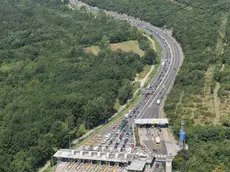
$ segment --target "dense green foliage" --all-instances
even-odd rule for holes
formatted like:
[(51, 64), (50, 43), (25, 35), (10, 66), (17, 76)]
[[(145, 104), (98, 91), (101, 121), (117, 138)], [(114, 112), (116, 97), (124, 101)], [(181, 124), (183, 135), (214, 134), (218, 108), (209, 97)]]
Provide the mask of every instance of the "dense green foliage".
[[(215, 76), (216, 81), (220, 82), (221, 83), (221, 87), (218, 93), (222, 100), (223, 101), (224, 99), (229, 97), (230, 89), (230, 23), (228, 22), (227, 22), (226, 29), (226, 35), (224, 41), (225, 45), (222, 57), (222, 62), (225, 66), (223, 71), (220, 71), (216, 72), (214, 78)], [(228, 17), (228, 21), (230, 20), (230, 14)]]
[(230, 162), (230, 128), (209, 126), (204, 127), (198, 126), (194, 128), (190, 128), (190, 131), (188, 132), (189, 142), (190, 147), (188, 151), (182, 150), (179, 154), (175, 159), (173, 163), (173, 168), (182, 171), (203, 171), (201, 172), (216, 170), (216, 172), (225, 172), (229, 171), (230, 167), (229, 160)]
[[(143, 67), (146, 63), (145, 59), (134, 53), (125, 53), (120, 51), (114, 52), (108, 49), (106, 45), (110, 43), (129, 40), (143, 40), (145, 39), (139, 31), (125, 22), (117, 21), (107, 17), (102, 13), (95, 16), (85, 11), (73, 11), (62, 5), (60, 1), (55, 0), (51, 1), (39, 0), (35, 1), (27, 0), (4, 0), (0, 2), (0, 17), (1, 21), (0, 30), (0, 113), (0, 171), (34, 171), (46, 161), (58, 148), (63, 147), (67, 144), (69, 134), (73, 137), (83, 135), (86, 129), (90, 129), (102, 123), (112, 115), (114, 111), (113, 107), (117, 98), (124, 104), (132, 95), (132, 87), (131, 82), (134, 78), (136, 73), (142, 71)], [(98, 56), (84, 52), (84, 48), (93, 45), (100, 45), (101, 50)]]
[[(115, 0), (111, 1), (105, 0), (83, 0), (88, 4), (102, 8), (128, 14), (149, 22), (157, 26), (173, 29), (173, 35), (181, 44), (185, 57), (184, 62), (176, 78), (174, 87), (170, 93), (166, 102), (165, 110), (171, 121), (172, 128), (175, 134), (178, 135), (180, 126), (180, 121), (183, 117), (186, 121), (186, 129), (189, 133), (188, 140), (189, 148), (187, 162), (184, 164), (183, 155), (188, 153), (182, 152), (175, 160), (173, 169), (183, 171), (205, 172), (214, 170), (219, 171), (227, 171), (230, 169), (229, 164), (229, 136), (229, 128), (226, 129), (224, 126), (215, 126), (208, 127), (193, 125), (195, 116), (209, 115), (204, 107), (195, 105), (201, 100), (196, 97), (204, 97), (204, 82), (207, 69), (211, 66), (215, 66), (214, 77), (218, 82), (221, 82), (221, 87), (219, 91), (219, 95), (228, 99), (227, 107), (229, 106), (230, 74), (229, 62), (230, 58), (230, 49), (229, 45), (230, 37), (230, 31), (229, 20), (227, 23), (225, 39), (221, 40), (225, 44), (224, 55), (216, 54), (216, 48), (218, 48), (217, 40), (219, 37), (220, 27), (223, 23), (222, 18), (223, 15), (229, 15), (229, 2), (222, 0), (177, 0), (173, 1), (165, 0)], [(190, 103), (192, 105), (186, 110), (180, 107)], [(222, 63), (226, 63), (224, 71), (219, 72)], [(210, 90), (213, 90), (214, 84), (212, 83)], [(224, 125), (229, 126), (228, 120)], [(195, 111), (189, 110), (194, 108)]]

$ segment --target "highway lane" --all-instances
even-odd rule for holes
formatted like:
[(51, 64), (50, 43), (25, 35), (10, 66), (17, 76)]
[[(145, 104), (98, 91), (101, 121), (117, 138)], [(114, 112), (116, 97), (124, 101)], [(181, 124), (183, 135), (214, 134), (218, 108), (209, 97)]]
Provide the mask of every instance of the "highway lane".
[[(156, 36), (156, 32), (157, 33), (161, 36), (160, 41), (162, 45), (162, 43), (164, 44), (167, 56), (166, 57), (167, 61), (166, 62), (166, 66), (168, 62), (172, 63), (166, 67), (168, 71), (165, 73), (161, 73), (162, 69), (159, 73), (159, 75), (164, 75), (164, 77), (160, 84), (158, 86), (154, 93), (150, 98), (148, 102), (140, 113), (139, 119), (140, 118), (160, 118), (161, 116), (161, 109), (164, 104), (167, 95), (171, 89), (173, 85), (175, 78), (179, 68), (182, 63), (183, 58), (183, 54), (180, 52), (181, 50), (178, 43), (170, 36), (166, 34), (161, 30), (160, 29), (153, 26), (148, 26), (147, 30), (148, 29), (153, 30), (155, 31), (151, 33)], [(160, 81), (158, 77), (156, 77), (152, 84), (156, 83), (156, 81)], [(161, 101), (160, 105), (157, 105), (156, 101), (158, 100), (162, 100)], [(165, 42), (164, 39), (168, 43), (163, 43)]]

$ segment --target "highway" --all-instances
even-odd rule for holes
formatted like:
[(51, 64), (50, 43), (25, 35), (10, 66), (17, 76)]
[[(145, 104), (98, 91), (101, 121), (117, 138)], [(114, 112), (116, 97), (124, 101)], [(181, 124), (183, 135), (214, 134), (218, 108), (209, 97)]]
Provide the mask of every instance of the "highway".
[[(180, 45), (170, 36), (160, 29), (150, 25), (145, 28), (149, 31), (158, 39), (161, 44), (161, 47), (164, 46), (163, 51), (165, 51), (166, 52), (162, 53), (161, 61), (165, 61), (165, 63), (163, 67), (161, 64), (160, 70), (157, 76), (158, 77), (155, 77), (151, 83), (151, 85), (154, 90), (154, 92), (150, 97), (148, 101), (145, 105), (141, 111), (139, 115), (139, 118), (160, 118), (161, 116), (161, 110), (164, 104), (164, 102), (173, 85), (175, 78), (183, 59), (183, 54), (181, 50)], [(156, 100), (160, 100), (160, 104), (158, 105)]]
[[(153, 79), (150, 84), (153, 89), (154, 93), (147, 98), (147, 101), (143, 100), (137, 106), (140, 112), (137, 118), (161, 118), (161, 110), (167, 97), (167, 95), (170, 91), (174, 83), (175, 78), (180, 67), (183, 61), (183, 53), (180, 45), (172, 36), (162, 29), (158, 28), (154, 26), (149, 23), (142, 21), (141, 20), (125, 14), (120, 14), (115, 12), (103, 10), (106, 14), (112, 16), (117, 19), (121, 20), (125, 20), (134, 25), (145, 30), (156, 38), (160, 44), (161, 50), (161, 60), (160, 69), (157, 75)], [(97, 7), (91, 7), (91, 11)], [(160, 100), (160, 104), (157, 104), (157, 100)], [(163, 61), (165, 65), (161, 65)]]
[[(132, 136), (128, 134), (131, 133), (131, 129), (133, 129), (134, 121), (137, 118), (147, 119), (158, 118), (164, 118), (161, 114), (163, 106), (168, 94), (173, 86), (175, 78), (180, 67), (183, 61), (183, 53), (181, 48), (178, 42), (166, 31), (162, 29), (156, 27), (137, 18), (132, 17), (125, 14), (120, 14), (115, 12), (109, 11), (104, 10), (105, 14), (113, 17), (119, 20), (125, 20), (133, 25), (143, 29), (149, 34), (153, 35), (155, 39), (157, 39), (160, 44), (161, 52), (160, 56), (161, 60), (160, 66), (158, 72), (152, 80), (149, 86), (153, 89), (153, 93), (147, 96), (143, 96), (141, 101), (137, 104), (135, 108), (131, 113), (133, 114), (131, 118), (129, 118), (129, 124), (128, 124), (125, 132), (129, 130), (127, 134), (128, 145), (134, 142), (133, 141)], [(156, 129), (149, 129), (152, 131), (143, 134), (144, 139), (143, 142), (147, 149), (149, 154), (154, 154), (154, 150), (161, 155), (172, 155), (168, 147), (173, 147), (173, 144), (169, 145), (168, 141), (161, 131), (159, 134), (161, 142), (160, 144), (156, 144), (153, 138), (155, 138), (154, 133)], [(113, 147), (117, 150), (118, 147), (120, 151), (121, 146), (127, 143), (124, 143), (125, 137), (118, 142), (121, 132), (117, 135), (110, 138), (104, 146), (109, 147)], [(113, 135), (112, 132), (113, 128), (121, 122), (121, 120), (117, 121), (118, 124), (113, 123), (113, 125), (107, 128), (96, 137), (96, 140), (99, 140), (99, 135), (102, 138), (108, 134), (108, 133)], [(154, 171), (163, 171), (162, 163), (157, 161), (158, 165), (154, 167)], [(98, 7), (91, 7), (87, 6), (88, 9), (92, 11), (98, 11)], [(76, 5), (80, 1), (71, 0), (70, 4)], [(167, 130), (164, 131), (167, 133)], [(85, 5), (84, 3), (81, 5)], [(99, 146), (100, 144), (95, 146)]]

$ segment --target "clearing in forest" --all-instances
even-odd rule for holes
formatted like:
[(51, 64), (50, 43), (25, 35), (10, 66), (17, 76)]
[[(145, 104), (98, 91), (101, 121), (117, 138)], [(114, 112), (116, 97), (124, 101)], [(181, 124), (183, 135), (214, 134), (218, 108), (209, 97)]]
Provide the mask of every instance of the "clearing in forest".
[(111, 44), (111, 49), (114, 51), (119, 49), (125, 52), (127, 52), (131, 51), (140, 55), (141, 56), (145, 55), (144, 54), (144, 51), (140, 49), (138, 41), (134, 40), (130, 40), (132, 41), (126, 41), (124, 42)]
[[(144, 54), (144, 51), (140, 49), (139, 44), (137, 40), (132, 40), (128, 41), (117, 43), (110, 44), (111, 49), (114, 51), (118, 50), (119, 48), (122, 51), (126, 52), (130, 52), (131, 51), (140, 55), (141, 56), (145, 55)], [(98, 54), (100, 50), (98, 46), (93, 46), (85, 48), (85, 52), (91, 52), (96, 55)]]
[(100, 50), (98, 46), (90, 46), (92, 47), (88, 47), (83, 50), (87, 53), (89, 53), (90, 52), (94, 54), (94, 55), (98, 55), (98, 54)]

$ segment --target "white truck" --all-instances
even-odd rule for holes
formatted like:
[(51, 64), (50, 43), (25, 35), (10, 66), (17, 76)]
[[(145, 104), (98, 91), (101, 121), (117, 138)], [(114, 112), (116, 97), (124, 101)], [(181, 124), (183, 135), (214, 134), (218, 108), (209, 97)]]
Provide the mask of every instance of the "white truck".
[(165, 61), (161, 63), (162, 68), (164, 65), (165, 65)]

